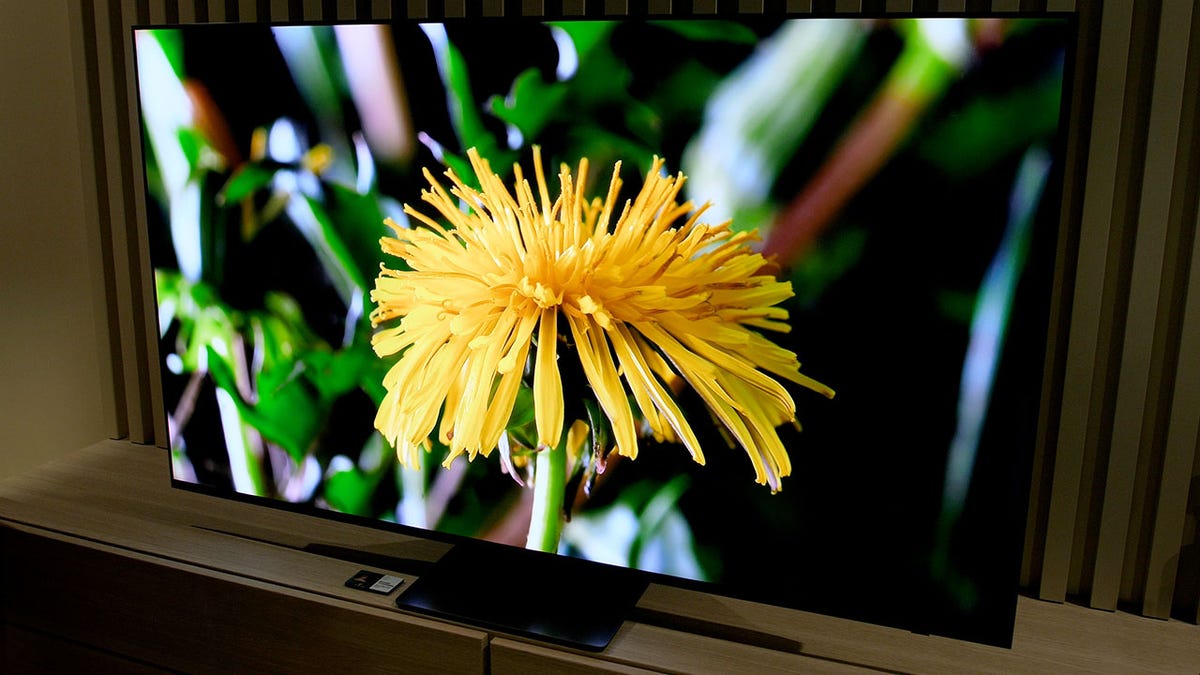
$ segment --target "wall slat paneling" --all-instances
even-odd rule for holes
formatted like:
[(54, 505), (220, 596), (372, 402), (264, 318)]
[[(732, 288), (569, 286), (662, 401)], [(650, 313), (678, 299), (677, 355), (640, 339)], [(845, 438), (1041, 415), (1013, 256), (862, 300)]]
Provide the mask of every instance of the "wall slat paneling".
[[(1183, 66), (1170, 63), (1174, 43), (1159, 40), (1155, 81), (1173, 86), (1156, 86), (1151, 104), (1140, 193), (1125, 324), (1113, 418), (1095, 558), (1090, 589), (1092, 606), (1112, 610), (1117, 606), (1132, 520), (1136, 517), (1145, 498), (1136, 478), (1145, 474), (1153, 460), (1153, 449), (1143, 442), (1143, 429), (1154, 420), (1160, 376), (1151, 366), (1154, 357), (1159, 311), (1158, 301), (1167, 241), (1167, 214), (1178, 134)], [(1157, 26), (1145, 27), (1150, 34)], [(1135, 44), (1134, 53), (1142, 51)]]
[(178, 0), (178, 10), (179, 22), (182, 24), (188, 24), (195, 23), (197, 19), (196, 4), (196, 0)]
[[(116, 340), (113, 345), (114, 369), (119, 369), (115, 378), (116, 383), (122, 383), (123, 400), (119, 402), (119, 408), (126, 413), (121, 430), (132, 439), (136, 437), (133, 429), (140, 428), (141, 410), (135, 391), (142, 386), (137, 380), (135, 367), (124, 354), (124, 338), (132, 329), (127, 307), (123, 312), (119, 300), (128, 293), (129, 263), (127, 257), (128, 239), (125, 230), (117, 224), (121, 211), (119, 183), (120, 158), (110, 156), (115, 153), (114, 125), (116, 116), (112, 75), (114, 54), (111, 48), (112, 34), (109, 29), (112, 6), (107, 0), (98, 0), (92, 7), (92, 16), (84, 19), (84, 30), (93, 29), (96, 39), (94, 87), (88, 87), (93, 96), (90, 108), (94, 130), (97, 205), (102, 211), (101, 225), (106, 228), (102, 237), (112, 247), (104, 259), (112, 268), (111, 288), (115, 296), (108, 304), (110, 325), (116, 326)], [(114, 172), (117, 178), (109, 178)]]
[(92, 0), (82, 0), (77, 11), (69, 17), (72, 60), (76, 67), (75, 88), (81, 157), (82, 201), (85, 213), (93, 214), (93, 226), (87, 229), (89, 248), (95, 252), (92, 261), (93, 288), (101, 292), (92, 293), (93, 308), (98, 321), (105, 323), (97, 332), (100, 363), (109, 366), (100, 368), (101, 385), (107, 394), (98, 401), (111, 439), (128, 437), (126, 383), (119, 322), (110, 319), (117, 314), (117, 277), (114, 245), (107, 190), (107, 165), (104, 148), (104, 129), (99, 107), (100, 91), (98, 43), (105, 44), (96, 27), (95, 4)]
[(763, 0), (739, 0), (738, 5), (738, 11), (743, 14), (761, 14), (764, 8), (764, 4)]
[[(1180, 366), (1178, 347), (1182, 276), (1189, 262), (1187, 241), (1194, 231), (1183, 212), (1196, 202), (1190, 172), (1196, 96), (1192, 91), (1190, 105), (1185, 102), (1188, 74), (1188, 44), (1194, 9), (1187, 0), (1166, 0), (1163, 5), (1158, 34), (1159, 47), (1155, 72), (1155, 97), (1151, 133), (1161, 136), (1161, 143), (1149, 144), (1149, 151), (1158, 155), (1147, 159), (1142, 217), (1139, 222), (1139, 239), (1161, 236), (1164, 250), (1155, 298), (1130, 298), (1131, 308), (1143, 301), (1157, 310), (1153, 325), (1152, 354), (1147, 368), (1150, 386), (1146, 396), (1146, 414), (1141, 428), (1140, 451), (1145, 459), (1139, 463), (1139, 489), (1126, 546), (1125, 567), (1132, 570), (1121, 599), (1150, 602), (1149, 588), (1160, 585), (1162, 564), (1150, 560), (1165, 542), (1173, 541), (1176, 553), (1182, 538), (1181, 523), (1162, 519), (1162, 502), (1180, 489), (1185, 500), (1191, 472), (1178, 475), (1168, 470), (1165, 443), (1175, 370)], [(1146, 607), (1143, 613), (1165, 619), (1170, 610), (1170, 595), (1168, 591), (1166, 606), (1155, 612)], [(1182, 480), (1182, 487), (1172, 490), (1172, 484)], [(1172, 507), (1182, 513), (1185, 503)], [(1140, 279), (1154, 280), (1149, 272)]]
[(289, 0), (270, 0), (270, 20), (277, 22), (287, 21), (290, 17)]
[[(1168, 212), (1161, 214), (1169, 229), (1166, 246), (1168, 251), (1158, 303), (1162, 315), (1158, 332), (1164, 336), (1162, 351), (1174, 378), (1165, 377), (1163, 414), (1158, 416), (1153, 438), (1162, 442), (1159, 491), (1148, 519), (1150, 531), (1142, 612), (1148, 616), (1166, 618), (1171, 613), (1177, 576), (1184, 575), (1184, 584), (1194, 588), (1200, 581), (1200, 571), (1179, 552), (1188, 540), (1195, 542), (1196, 520), (1192, 517), (1193, 536), (1186, 531), (1189, 491), (1199, 486), (1200, 466), (1197, 459), (1200, 442), (1200, 348), (1200, 240), (1197, 236), (1198, 194), (1200, 187), (1200, 157), (1196, 151), (1200, 136), (1200, 64), (1200, 12), (1189, 0), (1171, 0), (1164, 3), (1160, 41), (1176, 49), (1169, 54), (1160, 54), (1159, 82), (1165, 88), (1178, 90), (1178, 133), (1171, 175), (1161, 176), (1171, 190)], [(1194, 495), (1195, 503), (1200, 504), (1200, 495)], [(1185, 51), (1177, 46), (1191, 44)]]
[[(1034, 588), (1042, 573), (1047, 539), (1051, 489), (1055, 469), (1057, 434), (1062, 419), (1063, 377), (1058, 364), (1066, 363), (1073, 296), (1065, 292), (1053, 294), (1049, 310), (1047, 346), (1037, 433), (1032, 461), (1030, 495), (1020, 578), (1022, 588)], [(1080, 25), (1074, 68), (1074, 81), (1065, 101), (1066, 139), (1062, 207), (1062, 222), (1067, 225), (1061, 228), (1055, 262), (1053, 288), (1070, 289), (1076, 273), (1076, 252), (1079, 245), (1079, 228), (1073, 225), (1079, 222), (1084, 202), (1087, 159), (1091, 141), (1089, 121), (1093, 118), (1096, 60), (1099, 44), (1100, 8), (1086, 5), (1076, 18)]]
[[(122, 365), (125, 387), (125, 403), (128, 436), (133, 442), (148, 443), (155, 441), (148, 381), (143, 379), (145, 354), (138, 336), (144, 332), (136, 299), (141, 297), (137, 275), (139, 245), (134, 223), (133, 187), (133, 166), (129, 153), (130, 148), (126, 60), (126, 34), (122, 3), (101, 2), (96, 4), (94, 17), (98, 40), (99, 97), (95, 104), (102, 125), (105, 163), (104, 184), (98, 186), (106, 192), (111, 229), (116, 293), (116, 316), (109, 319), (116, 321), (121, 335)], [(136, 16), (136, 7), (128, 4), (128, 16)]]
[[(1190, 0), (1111, 0), (1083, 3), (1061, 0), (776, 0), (764, 5), (799, 12), (859, 13), (972, 10), (1076, 12), (1082, 29), (1067, 144), (1063, 238), (1056, 276), (1067, 291), (1054, 299), (1039, 439), (1035, 454), (1021, 583), (1043, 599), (1061, 601), (1071, 597), (1108, 610), (1130, 601), (1148, 616), (1165, 617), (1174, 609), (1200, 619), (1200, 533), (1196, 533), (1200, 486), (1200, 312), (1200, 238), (1196, 237), (1200, 167), (1200, 123), (1197, 119), (1200, 80), (1200, 12)], [(111, 368), (113, 434), (139, 442), (166, 444), (158, 383), (151, 280), (140, 263), (147, 255), (138, 122), (129, 114), (135, 107), (130, 26), (149, 22), (306, 21), (520, 13), (528, 16), (553, 7), (569, 17), (601, 10), (624, 15), (631, 5), (623, 0), (502, 1), (430, 3), (426, 0), (83, 0), (72, 8), (72, 52), (79, 66), (76, 87), (84, 152), (85, 205), (97, 214), (93, 242), (99, 250), (95, 306), (108, 316)], [(757, 14), (763, 1), (696, 3), (691, 0), (654, 0), (646, 12), (699, 11), (710, 6)]]
[[(1200, 370), (1194, 358), (1181, 360), (1174, 391), (1171, 421), (1166, 435), (1159, 490), (1154, 503), (1150, 548), (1145, 566), (1145, 585), (1142, 595), (1142, 614), (1166, 619), (1171, 615), (1176, 579), (1179, 574), (1190, 575), (1189, 582), (1194, 586), (1200, 575), (1200, 568), (1180, 568), (1185, 559), (1178, 554), (1185, 540), (1185, 526), (1190, 489), (1197, 487), (1197, 441), (1200, 429)], [(1180, 353), (1194, 355), (1200, 353), (1200, 306), (1196, 299), (1200, 294), (1200, 271), (1194, 265), (1188, 289), (1189, 306), (1183, 319), (1183, 334), (1179, 343)], [(1191, 260), (1200, 260), (1200, 239), (1193, 238)]]
[(211, 23), (219, 23), (229, 20), (226, 14), (226, 4), (225, 0), (207, 0), (207, 21)]
[(315, 21), (322, 18), (323, 8), (321, 0), (303, 0), (302, 7), (303, 9), (302, 20), (307, 21)]
[(158, 25), (166, 22), (167, 18), (167, 10), (166, 5), (168, 0), (149, 0), (148, 5), (148, 19), (149, 23)]
[(1094, 107), (1090, 127), (1091, 134), (1080, 237), (1087, 245), (1079, 248), (1064, 377), (1061, 420), (1058, 430), (1039, 594), (1042, 599), (1062, 601), (1066, 597), (1076, 539), (1077, 515), (1081, 506), (1087, 512), (1087, 492), (1081, 492), (1085, 463), (1088, 422), (1095, 417), (1093, 398), (1102, 325), (1103, 302), (1096, 290), (1104, 286), (1114, 199), (1117, 183), (1117, 149), (1121, 132), (1126, 84), (1126, 56), (1129, 50), (1133, 5), (1132, 0), (1115, 0), (1104, 4), (1104, 20), (1100, 28)]
[[(1081, 495), (1069, 589), (1074, 595), (1087, 595), (1093, 587), (1097, 564), (1111, 563), (1115, 569), (1121, 569), (1119, 560), (1098, 557), (1097, 553), (1104, 510), (1122, 502), (1123, 496), (1119, 488), (1106, 492), (1110, 462), (1126, 458), (1134, 469), (1131, 513), (1137, 514), (1144, 499), (1145, 474), (1149, 456), (1137, 453), (1135, 443), (1114, 449), (1112, 443), (1116, 411), (1130, 402), (1131, 396), (1123, 394), (1118, 385), (1123, 342), (1131, 304), (1128, 299), (1135, 244), (1138, 240), (1137, 221), (1145, 162), (1154, 57), (1154, 37), (1159, 3), (1137, 3), (1131, 21), (1122, 119), (1117, 156), (1117, 171), (1112, 210), (1111, 232), (1102, 291), (1101, 332), (1095, 364), (1096, 374), (1092, 400), (1095, 411), (1089, 420), (1085, 445), (1084, 480), (1090, 483)], [(1125, 539), (1127, 555), (1135, 538)], [(1122, 587), (1131, 580), (1125, 576)]]
[(391, 0), (371, 0), (371, 18), (378, 20), (388, 20), (392, 18), (392, 4)]
[[(119, 86), (118, 91), (124, 98), (123, 105), (126, 111), (121, 117), (123, 155), (130, 164), (125, 168), (126, 216), (124, 224), (131, 236), (130, 260), (134, 265), (130, 289), (137, 301), (130, 305), (137, 316), (133, 323), (132, 344), (137, 355), (139, 377), (144, 384), (140, 387), (144, 413), (143, 424), (147, 434), (144, 442), (153, 443), (167, 436), (166, 422), (157, 354), (157, 318), (152, 275), (146, 262), (150, 259), (149, 242), (141, 225), (146, 222), (141, 135), (141, 127), (136, 115), (127, 111), (136, 111), (138, 106), (136, 86)], [(136, 82), (136, 65), (133, 58), (133, 26), (148, 24), (148, 9), (144, 0), (124, 0), (121, 39), (124, 49), (122, 84)]]
[(256, 22), (259, 20), (258, 11), (258, 4), (256, 0), (238, 0), (238, 11), (237, 16), (239, 21), (244, 22)]

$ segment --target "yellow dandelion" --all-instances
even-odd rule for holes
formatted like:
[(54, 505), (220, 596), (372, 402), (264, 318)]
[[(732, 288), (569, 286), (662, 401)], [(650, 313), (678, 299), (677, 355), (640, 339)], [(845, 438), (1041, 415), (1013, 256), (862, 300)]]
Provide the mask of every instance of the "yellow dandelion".
[(638, 422), (644, 422), (656, 438), (682, 443), (697, 463), (705, 463), (702, 448), (674, 396), (683, 381), (697, 392), (718, 421), (749, 455), (760, 483), (777, 491), (791, 464), (775, 427), (796, 420), (793, 398), (772, 374), (832, 397), (832, 390), (800, 373), (796, 355), (760, 335), (761, 330), (788, 332), (787, 311), (776, 304), (792, 296), (791, 285), (761, 272), (766, 261), (747, 246), (756, 235), (698, 222), (704, 209), (676, 202), (685, 176), (662, 176), (663, 161), (655, 157), (641, 192), (617, 214), (620, 162), (614, 167), (606, 198), (584, 198), (588, 161), (582, 158), (574, 177), (565, 163), (559, 171), (560, 195), (551, 201), (538, 149), (534, 148), (536, 194), (515, 165), (514, 196), (473, 148), (468, 154), (481, 188), (477, 191), (448, 170), (449, 191), (425, 170), (431, 188), (421, 196), (449, 226), (407, 205), (404, 212), (425, 226), (406, 230), (389, 221), (396, 236), (381, 239), (383, 251), (406, 261), (409, 270), (382, 268), (373, 293), (372, 325), (387, 325), (372, 338), (378, 356), (401, 355), (384, 379), (387, 394), (374, 421), (405, 465), (416, 465), (436, 425), (439, 440), (449, 448), (446, 465), (462, 454), (488, 456), (505, 432), (532, 349), (534, 419), (539, 445), (556, 448), (564, 431), (564, 394), (577, 400), (586, 392), (564, 390), (559, 359), (574, 358), (612, 427), (617, 453), (634, 459), (638, 451)]

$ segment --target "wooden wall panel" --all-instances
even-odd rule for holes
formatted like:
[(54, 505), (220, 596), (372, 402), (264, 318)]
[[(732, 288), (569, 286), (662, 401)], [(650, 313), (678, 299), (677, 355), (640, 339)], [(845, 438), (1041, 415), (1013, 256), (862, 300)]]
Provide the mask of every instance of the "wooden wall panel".
[(288, 0), (270, 0), (270, 21), (282, 22), (292, 18), (290, 14), (290, 4)]
[[(1130, 277), (1126, 303), (1128, 308), (1124, 323), (1115, 406), (1109, 437), (1107, 468), (1096, 473), (1104, 476), (1094, 563), (1089, 591), (1092, 606), (1111, 610), (1116, 608), (1130, 532), (1130, 524), (1144, 502), (1145, 477), (1154, 451), (1143, 442), (1143, 429), (1153, 420), (1159, 397), (1160, 376), (1151, 367), (1155, 357), (1156, 336), (1161, 337), (1158, 300), (1166, 250), (1166, 219), (1178, 133), (1183, 67), (1174, 68), (1168, 63), (1174, 43), (1159, 41), (1155, 81), (1165, 86), (1154, 87), (1145, 138), (1144, 169), (1138, 186), (1137, 215), (1131, 224), (1137, 228), (1130, 259)], [(1132, 47), (1132, 54), (1147, 53), (1142, 48), (1159, 27), (1148, 15), (1139, 43)]]
[(128, 0), (124, 3), (101, 0), (94, 5), (93, 26), (97, 36), (96, 64), (97, 78), (96, 97), (91, 103), (100, 123), (105, 167), (102, 184), (97, 184), (107, 202), (116, 298), (109, 305), (116, 310), (109, 315), (116, 324), (120, 335), (122, 377), (125, 383), (126, 434), (134, 442), (153, 442), (155, 437), (150, 388), (146, 366), (148, 361), (143, 338), (145, 331), (141, 302), (139, 246), (137, 239), (133, 184), (135, 175), (130, 151), (131, 147), (127, 65), (126, 24), (124, 16), (137, 16), (137, 7)]
[[(1041, 391), (1042, 397), (1031, 470), (1031, 485), (1020, 579), (1023, 588), (1033, 588), (1041, 577), (1048, 537), (1051, 488), (1055, 471), (1058, 434), (1063, 414), (1064, 365), (1067, 361), (1072, 315), (1072, 293), (1062, 292), (1052, 296), (1049, 310), (1046, 354)], [(1074, 59), (1074, 81), (1067, 95), (1065, 159), (1062, 202), (1062, 222), (1052, 283), (1054, 288), (1069, 289), (1073, 287), (1077, 266), (1077, 253), (1080, 243), (1080, 218), (1086, 194), (1087, 160), (1092, 138), (1090, 120), (1094, 118), (1096, 66), (1099, 43), (1100, 11), (1095, 5), (1086, 5), (1075, 17), (1080, 26)], [(993, 0), (994, 8), (1004, 0)]]
[(1118, 183), (1118, 149), (1125, 111), (1127, 65), (1133, 9), (1133, 0), (1111, 0), (1104, 5), (1104, 20), (1100, 28), (1094, 107), (1090, 123), (1090, 148), (1085, 179), (1085, 191), (1061, 403), (1062, 413), (1056, 436), (1054, 464), (1039, 594), (1044, 599), (1063, 601), (1066, 597), (1077, 536), (1077, 513), (1089, 510), (1089, 493), (1084, 483), (1088, 457), (1087, 439), (1089, 426), (1094, 427), (1101, 401), (1095, 400), (1096, 393), (1103, 391), (1102, 377), (1107, 367), (1107, 354), (1100, 352), (1106, 317), (1104, 298), (1098, 290), (1104, 288), (1111, 248), (1112, 218)]
[(184, 24), (188, 24), (195, 23), (197, 14), (195, 0), (178, 0), (178, 11), (179, 23)]
[[(1200, 10), (1185, 0), (1165, 3), (1163, 19), (1164, 35), (1171, 31), (1175, 45), (1181, 44), (1180, 31), (1190, 30), (1190, 49), (1172, 54), (1179, 71), (1178, 85), (1181, 91), (1178, 148), (1175, 158), (1168, 222), (1167, 261), (1159, 304), (1171, 312), (1164, 330), (1164, 361), (1175, 360), (1166, 373), (1174, 375), (1168, 403), (1163, 405), (1156, 436), (1162, 440), (1159, 491), (1149, 510), (1153, 518), (1148, 520), (1149, 538), (1143, 606), (1143, 614), (1164, 618), (1172, 611), (1172, 599), (1195, 620), (1200, 620), (1200, 602), (1194, 595), (1200, 584), (1200, 568), (1196, 549), (1200, 541), (1197, 517), (1200, 513), (1200, 358), (1200, 281), (1200, 205), (1200, 34)], [(1191, 598), (1175, 592), (1176, 585), (1190, 590)]]
[(371, 0), (370, 7), (371, 14), (369, 18), (377, 20), (390, 20), (392, 17), (392, 4), (391, 0)]
[(98, 46), (105, 43), (97, 33), (94, 1), (83, 0), (68, 17), (72, 60), (76, 67), (74, 82), (80, 143), (84, 212), (91, 215), (93, 221), (87, 230), (89, 247), (94, 251), (92, 305), (96, 316), (108, 326), (97, 334), (102, 363), (100, 370), (101, 383), (108, 393), (96, 402), (101, 406), (109, 437), (115, 439), (128, 437), (127, 385), (121, 342), (120, 323), (111, 318), (117, 316), (118, 282), (116, 252), (107, 190), (100, 187), (107, 186), (108, 163), (105, 155), (103, 118), (99, 113), (100, 81)]

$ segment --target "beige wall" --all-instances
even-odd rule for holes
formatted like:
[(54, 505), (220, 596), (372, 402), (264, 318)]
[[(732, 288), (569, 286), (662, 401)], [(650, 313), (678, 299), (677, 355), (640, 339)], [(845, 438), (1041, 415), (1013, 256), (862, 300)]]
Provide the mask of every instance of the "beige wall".
[(0, 478), (10, 476), (104, 437), (107, 431), (101, 404), (102, 391), (98, 326), (93, 297), (98, 266), (89, 247), (88, 223), (83, 206), (79, 140), (66, 1), (50, 2), (0, 2)]

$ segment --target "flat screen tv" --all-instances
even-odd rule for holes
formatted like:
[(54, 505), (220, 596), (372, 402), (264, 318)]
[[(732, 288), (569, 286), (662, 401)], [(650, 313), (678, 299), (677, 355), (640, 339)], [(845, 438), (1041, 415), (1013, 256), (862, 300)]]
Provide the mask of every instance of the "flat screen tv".
[(346, 24), (138, 27), (134, 35), (149, 237), (173, 484), (215, 495), (301, 510), (451, 542), (456, 547), (399, 596), (402, 606), (599, 649), (649, 581), (996, 645), (1011, 644), (1030, 461), (1038, 421), (1055, 250), (1060, 238), (1064, 124), (1076, 25), (1070, 16), (815, 17), (775, 13), (705, 17), (676, 13), (665, 16), (453, 18)]

